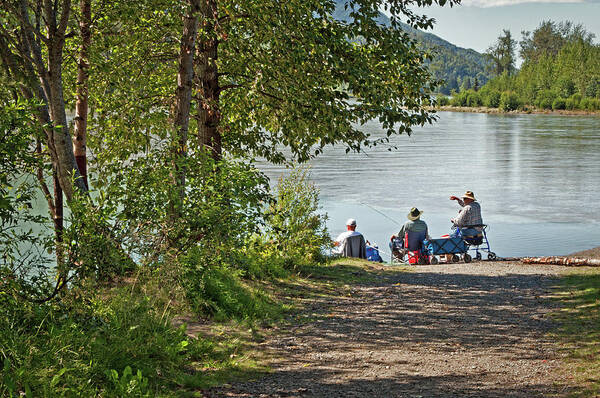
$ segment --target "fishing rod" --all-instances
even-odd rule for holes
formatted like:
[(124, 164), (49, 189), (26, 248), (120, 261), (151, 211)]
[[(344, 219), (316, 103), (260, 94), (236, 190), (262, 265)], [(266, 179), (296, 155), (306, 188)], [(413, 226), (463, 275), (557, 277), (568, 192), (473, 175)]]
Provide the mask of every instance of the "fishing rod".
[(404, 225), (403, 224), (392, 218), (370, 205), (366, 203), (360, 202), (360, 204), (368, 207), (374, 211), (378, 213), (386, 218), (391, 221), (400, 226)]

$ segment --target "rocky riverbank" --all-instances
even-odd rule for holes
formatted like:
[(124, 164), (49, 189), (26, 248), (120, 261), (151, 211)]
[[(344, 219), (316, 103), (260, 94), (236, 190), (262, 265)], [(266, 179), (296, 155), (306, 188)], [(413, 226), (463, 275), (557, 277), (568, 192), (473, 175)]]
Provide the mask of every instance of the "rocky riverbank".
[(531, 109), (519, 110), (507, 112), (503, 111), (498, 108), (478, 107), (465, 107), (445, 106), (433, 108), (438, 111), (459, 112), (481, 113), (494, 114), (539, 114), (552, 115), (575, 116), (600, 116), (600, 111), (570, 110), (549, 110)]

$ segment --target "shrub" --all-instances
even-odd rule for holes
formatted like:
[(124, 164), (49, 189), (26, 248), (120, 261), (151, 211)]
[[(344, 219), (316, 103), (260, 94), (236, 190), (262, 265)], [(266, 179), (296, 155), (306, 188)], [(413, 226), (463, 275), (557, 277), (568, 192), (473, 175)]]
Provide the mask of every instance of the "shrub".
[(563, 77), (557, 81), (556, 86), (557, 91), (560, 96), (565, 98), (569, 97), (574, 94), (575, 90), (575, 85), (571, 79)]
[(462, 107), (467, 106), (467, 93), (466, 91), (462, 91), (454, 94), (450, 100), (450, 105), (458, 107)]
[(592, 78), (588, 83), (585, 89), (585, 95), (588, 97), (592, 98), (597, 97), (595, 98), (600, 98), (600, 78)]
[[(172, 381), (183, 377), (183, 365), (195, 359), (199, 341), (188, 339), (183, 328), (173, 328), (167, 308), (159, 307), (138, 290), (132, 293), (130, 287), (112, 296), (94, 294), (95, 289), (75, 290), (60, 303), (35, 304), (0, 295), (0, 349), (3, 359), (3, 370), (0, 376), (0, 396), (18, 396), (24, 394), (31, 396), (122, 396), (122, 388), (129, 388), (139, 396), (147, 395), (150, 391), (154, 391), (153, 395), (169, 386)], [(115, 373), (119, 380), (115, 383)]]
[(501, 96), (500, 92), (496, 91), (497, 90), (493, 90), (488, 93), (487, 94), (484, 99), (484, 105), (487, 107), (494, 108), (498, 108), (500, 104)]
[(275, 244), (282, 256), (289, 259), (287, 263), (294, 266), (322, 261), (323, 257), (322, 252), (324, 248), (330, 244), (331, 240), (326, 228), (327, 214), (319, 214), (319, 190), (309, 179), (308, 169), (299, 168), (292, 171), (288, 177), (280, 179), (276, 188), (276, 198), (269, 208), (267, 222), (267, 239)]
[(586, 104), (585, 110), (594, 111), (600, 110), (600, 100), (595, 98), (589, 98)]
[(536, 105), (538, 108), (545, 109), (552, 109), (552, 105), (557, 96), (556, 93), (550, 90), (543, 90), (538, 93), (538, 94), (536, 98)]
[(481, 97), (478, 93), (473, 90), (468, 90), (466, 96), (466, 105), (470, 107), (478, 107), (482, 105), (482, 101)]
[(579, 103), (579, 109), (584, 110), (590, 110), (588, 109), (592, 106), (591, 103), (591, 99), (587, 97), (583, 97)]
[(563, 98), (556, 98), (552, 104), (552, 109), (555, 110), (562, 110), (566, 109), (566, 100)]
[(437, 101), (437, 105), (440, 106), (446, 106), (450, 104), (450, 100), (447, 96), (443, 95), (439, 95), (436, 99)]
[(180, 260), (180, 264), (183, 270), (182, 282), (189, 304), (197, 314), (214, 316), (220, 319), (230, 319), (249, 320), (269, 318), (275, 316), (278, 312), (278, 307), (265, 295), (252, 289), (242, 282), (241, 278), (243, 271), (226, 264), (232, 263), (231, 259), (226, 258), (229, 254), (197, 247), (190, 250)]
[(520, 106), (520, 101), (517, 95), (514, 92), (506, 91), (502, 93), (500, 100), (499, 107), (502, 111), (510, 111), (517, 110)]
[(569, 110), (581, 109), (580, 108), (580, 104), (582, 97), (580, 94), (577, 93), (572, 95), (568, 98), (567, 99), (565, 103), (565, 108)]

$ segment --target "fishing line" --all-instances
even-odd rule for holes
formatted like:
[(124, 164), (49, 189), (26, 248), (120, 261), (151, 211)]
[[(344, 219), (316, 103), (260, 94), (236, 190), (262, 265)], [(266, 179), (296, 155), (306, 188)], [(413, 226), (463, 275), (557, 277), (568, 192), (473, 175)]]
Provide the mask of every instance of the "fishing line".
[(375, 208), (370, 205), (366, 203), (360, 202), (360, 204), (368, 207), (386, 218), (391, 221), (400, 226), (404, 225), (403, 224), (390, 217), (384, 213)]

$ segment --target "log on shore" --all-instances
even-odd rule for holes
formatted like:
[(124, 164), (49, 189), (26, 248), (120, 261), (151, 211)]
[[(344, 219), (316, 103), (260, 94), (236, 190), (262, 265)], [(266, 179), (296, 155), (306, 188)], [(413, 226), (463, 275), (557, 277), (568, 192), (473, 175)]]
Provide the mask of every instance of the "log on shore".
[(571, 266), (575, 267), (580, 266), (593, 266), (597, 267), (600, 266), (600, 260), (598, 259), (570, 258), (572, 257), (557, 257), (554, 256), (550, 257), (532, 257), (522, 258), (521, 262), (528, 264), (537, 264), (558, 265)]

